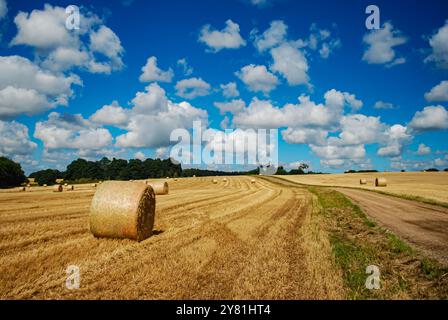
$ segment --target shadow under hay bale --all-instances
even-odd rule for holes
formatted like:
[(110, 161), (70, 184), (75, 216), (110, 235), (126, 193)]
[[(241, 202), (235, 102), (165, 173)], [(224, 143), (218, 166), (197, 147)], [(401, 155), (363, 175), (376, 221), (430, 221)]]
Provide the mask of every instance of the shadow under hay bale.
[(387, 185), (387, 180), (384, 178), (376, 178), (375, 182), (375, 186), (378, 187), (386, 187)]
[(90, 230), (95, 237), (120, 238), (125, 238), (138, 241), (142, 241), (152, 235), (155, 216), (155, 210), (156, 204), (154, 191), (151, 186), (143, 184), (118, 181), (108, 181), (100, 185), (97, 190), (92, 201), (90, 212)]
[(167, 195), (169, 192), (169, 186), (167, 182), (166, 181), (160, 182), (152, 182), (146, 181), (146, 184), (152, 187), (154, 191), (155, 195)]

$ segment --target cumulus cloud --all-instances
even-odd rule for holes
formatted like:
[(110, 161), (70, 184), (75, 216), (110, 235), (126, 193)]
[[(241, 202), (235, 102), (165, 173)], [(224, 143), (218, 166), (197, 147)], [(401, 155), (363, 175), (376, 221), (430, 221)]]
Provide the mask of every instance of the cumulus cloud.
[(403, 151), (404, 146), (412, 140), (412, 136), (408, 132), (407, 127), (397, 124), (395, 124), (389, 128), (385, 133), (386, 140), (385, 142), (385, 146), (379, 148), (377, 152), (379, 156), (388, 157), (396, 157), (401, 155)]
[(287, 143), (294, 144), (304, 144), (321, 145), (325, 145), (328, 134), (328, 131), (320, 129), (308, 128), (293, 128), (289, 127), (281, 133), (283, 138)]
[(425, 93), (425, 99), (430, 102), (435, 102), (448, 101), (448, 81), (441, 81), (439, 84), (432, 88), (429, 92)]
[(419, 144), (416, 154), (421, 156), (425, 155), (429, 155), (431, 153), (431, 149), (430, 147), (425, 145), (426, 144), (420, 143), (422, 144)]
[(111, 125), (119, 127), (127, 123), (129, 116), (128, 111), (120, 106), (117, 101), (113, 101), (111, 105), (105, 105), (101, 108), (97, 110), (94, 114), (90, 116), (90, 120), (101, 125)]
[(187, 102), (175, 103), (168, 99), (164, 90), (158, 84), (154, 83), (146, 87), (144, 92), (138, 92), (132, 102), (132, 109), (126, 112), (129, 114), (128, 122), (121, 127), (127, 132), (116, 137), (116, 145), (119, 147), (130, 147), (134, 148), (153, 147), (165, 147), (170, 145), (169, 137), (172, 131), (177, 128), (191, 128), (194, 120), (199, 120), (207, 124), (208, 113), (204, 110), (193, 106)]
[(27, 59), (19, 56), (0, 56), (0, 118), (5, 118), (14, 117), (20, 114), (25, 114), (32, 115), (40, 113), (59, 105), (68, 105), (68, 99), (73, 96), (72, 85), (81, 85), (82, 83), (78, 77), (74, 75), (65, 76), (61, 74), (57, 74), (44, 70), (37, 66)]
[(448, 69), (448, 19), (443, 26), (429, 39), (429, 43), (431, 47), (432, 51), (430, 55), (424, 60), (426, 63), (431, 62), (435, 63), (437, 67), (444, 69)]
[(221, 114), (225, 114), (227, 112), (234, 114), (236, 114), (240, 112), (244, 109), (246, 105), (244, 101), (241, 99), (237, 99), (239, 100), (233, 100), (229, 102), (222, 102), (224, 103), (216, 102), (213, 104), (219, 109)]
[(367, 48), (363, 56), (362, 60), (370, 64), (384, 64), (388, 63), (397, 64), (405, 62), (402, 57), (396, 58), (396, 53), (394, 48), (407, 42), (407, 38), (398, 30), (396, 30), (390, 22), (385, 22), (382, 29), (370, 31), (363, 37), (363, 42), (366, 44)]
[(112, 145), (112, 136), (108, 130), (104, 128), (100, 128), (91, 123), (89, 120), (85, 119), (80, 115), (62, 114), (55, 112), (49, 113), (48, 120), (36, 122), (34, 137), (42, 141), (46, 149), (100, 149)]
[(11, 45), (25, 45), (35, 48), (35, 55), (46, 69), (63, 72), (75, 67), (94, 73), (103, 73), (108, 74), (114, 71), (122, 69), (124, 65), (122, 58), (124, 51), (119, 38), (111, 29), (104, 25), (101, 19), (93, 13), (84, 10), (81, 14), (82, 27), (76, 32), (71, 32), (65, 27), (66, 15), (65, 8), (50, 5), (46, 3), (43, 10), (34, 10), (30, 13), (19, 12), (14, 20), (18, 30), (16, 35), (11, 42)]
[(190, 76), (193, 72), (194, 71), (192, 67), (188, 64), (188, 62), (186, 58), (182, 58), (177, 61), (177, 65), (182, 69), (184, 75), (186, 76)]
[(146, 157), (144, 153), (140, 151), (139, 151), (135, 153), (134, 154), (134, 159), (142, 160), (142, 161), (146, 159)]
[(37, 144), (30, 140), (28, 127), (22, 124), (15, 121), (8, 122), (0, 120), (0, 155), (9, 157), (29, 155), (37, 148)]
[(220, 87), (222, 91), (223, 96), (227, 98), (231, 98), (238, 97), (240, 94), (237, 88), (237, 84), (235, 82), (231, 82), (226, 84), (221, 84)]
[(200, 96), (204, 96), (209, 95), (211, 87), (209, 84), (200, 78), (191, 78), (185, 79), (180, 81), (176, 83), (175, 90), (176, 88), (176, 94), (181, 97), (187, 99), (193, 99)]
[(253, 30), (251, 33), (254, 39), (254, 44), (258, 51), (262, 52), (266, 50), (277, 46), (286, 41), (288, 26), (281, 20), (275, 20), (270, 23), (270, 27), (264, 31), (262, 35), (257, 35), (257, 30)]
[(252, 65), (247, 65), (241, 68), (241, 70), (235, 73), (238, 78), (244, 83), (248, 86), (249, 90), (255, 92), (260, 91), (266, 94), (275, 89), (279, 82), (278, 78), (273, 74), (267, 70), (267, 68), (263, 65), (258, 65), (250, 64)]
[(5, 17), (6, 17), (8, 10), (7, 4), (6, 0), (0, 0), (0, 20), (4, 18)]
[(377, 101), (374, 106), (375, 109), (393, 109), (395, 108), (393, 104), (388, 102), (386, 102), (379, 100), (381, 101)]
[(448, 129), (448, 112), (443, 106), (437, 105), (439, 106), (429, 106), (425, 107), (422, 111), (417, 111), (409, 124), (409, 128), (417, 132), (437, 130), (441, 130)]
[(241, 47), (246, 45), (246, 41), (241, 37), (240, 32), (240, 28), (238, 24), (229, 19), (226, 22), (226, 27), (220, 31), (211, 29), (211, 25), (206, 25), (202, 28), (200, 32), (199, 41), (205, 44), (209, 47), (212, 52), (218, 52), (223, 49), (237, 49)]
[(306, 58), (304, 54), (299, 50), (288, 43), (284, 43), (278, 47), (271, 49), (271, 55), (273, 59), (273, 64), (269, 67), (272, 71), (280, 73), (287, 81), (289, 85), (293, 85), (306, 84), (309, 82), (309, 78), (307, 74), (308, 70), (308, 63)]
[(157, 63), (157, 57), (153, 56), (149, 58), (148, 57), (146, 65), (142, 67), (142, 73), (139, 79), (142, 82), (171, 82), (174, 75), (173, 71), (170, 67), (170, 69), (166, 71), (164, 71), (158, 68)]

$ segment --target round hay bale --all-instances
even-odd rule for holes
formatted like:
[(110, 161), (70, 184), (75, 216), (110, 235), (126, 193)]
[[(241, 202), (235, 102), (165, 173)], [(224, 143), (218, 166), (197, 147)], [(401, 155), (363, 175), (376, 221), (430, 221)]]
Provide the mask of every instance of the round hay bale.
[(91, 187), (96, 188), (97, 186), (96, 182), (95, 184), (94, 182), (91, 186)]
[(218, 180), (217, 179), (213, 179), (212, 182), (214, 184), (218, 184)]
[(47, 187), (47, 184), (43, 184), (43, 187)]
[(360, 179), (360, 185), (366, 185), (367, 184), (367, 180), (365, 179)]
[(74, 191), (74, 185), (70, 185), (69, 187), (67, 184), (66, 189), (69, 191)]
[(227, 182), (229, 180), (227, 178), (223, 178), (223, 182)]
[(174, 178), (174, 181), (178, 181), (178, 179), (176, 178)]
[(169, 186), (167, 182), (166, 181), (152, 182), (147, 181), (146, 184), (150, 186), (151, 186), (154, 191), (155, 195), (165, 195), (169, 193)]
[(55, 185), (53, 189), (54, 192), (62, 192), (63, 190), (63, 189), (62, 185)]
[(67, 187), (68, 187), (68, 183), (65, 183), (64, 186)]
[(254, 180), (253, 178), (251, 181), (252, 184), (255, 184), (256, 182), (255, 178)]
[(22, 192), (26, 191), (26, 187), (21, 187), (20, 186), (19, 191)]
[(31, 186), (31, 184), (27, 184), (27, 187), (30, 188)]
[(196, 175), (193, 175), (193, 178), (196, 178)]
[(387, 180), (384, 178), (376, 178), (375, 182), (375, 186), (378, 187), (386, 187), (387, 185)]
[(90, 213), (90, 231), (96, 237), (119, 238), (124, 238), (141, 241), (151, 236), (154, 223), (156, 202), (154, 192), (151, 186), (141, 184), (118, 181), (108, 181), (99, 186), (93, 198)]

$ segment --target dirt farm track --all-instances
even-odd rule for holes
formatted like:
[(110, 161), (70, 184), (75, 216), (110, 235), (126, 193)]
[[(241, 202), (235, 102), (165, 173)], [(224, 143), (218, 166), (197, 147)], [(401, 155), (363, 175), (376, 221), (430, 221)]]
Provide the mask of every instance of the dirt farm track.
[[(255, 178), (256, 182), (251, 184), (252, 177), (238, 177), (218, 178), (218, 184), (211, 183), (214, 178), (188, 178), (169, 180), (170, 194), (156, 197), (157, 206), (154, 235), (140, 243), (128, 240), (97, 239), (89, 232), (88, 221), (90, 204), (95, 190), (91, 185), (77, 185), (74, 190), (55, 194), (51, 188), (36, 187), (26, 192), (10, 190), (0, 192), (0, 299), (347, 299), (347, 289), (341, 269), (335, 267), (330, 238), (322, 227), (321, 209), (317, 196), (306, 187), (282, 180)], [(67, 276), (66, 270), (71, 264), (80, 268), (80, 289), (68, 290), (65, 285)], [(378, 232), (362, 231), (358, 233), (369, 236)], [(397, 293), (399, 298), (408, 297), (406, 293)], [(415, 281), (417, 290), (422, 286)], [(376, 237), (372, 243), (379, 243)], [(413, 276), (414, 271), (406, 269)]]

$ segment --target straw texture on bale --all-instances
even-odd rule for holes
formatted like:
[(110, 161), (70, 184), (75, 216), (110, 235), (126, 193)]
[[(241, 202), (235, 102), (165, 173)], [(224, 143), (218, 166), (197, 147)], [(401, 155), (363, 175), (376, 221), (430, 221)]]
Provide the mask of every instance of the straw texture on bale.
[(56, 192), (62, 192), (63, 190), (63, 189), (62, 185), (56, 185), (53, 187), (53, 191)]
[(365, 179), (360, 179), (360, 184), (363, 185), (367, 184), (367, 180)]
[(376, 178), (375, 182), (375, 186), (378, 187), (386, 187), (387, 185), (387, 180), (384, 178)]
[(166, 181), (158, 182), (148, 182), (147, 180), (146, 184), (151, 186), (154, 191), (155, 195), (165, 195), (169, 193), (169, 187), (167, 182)]
[(95, 237), (120, 238), (124, 238), (141, 241), (151, 236), (154, 223), (156, 202), (155, 201), (155, 195), (152, 187), (144, 184), (118, 181), (108, 181), (99, 186), (93, 198), (90, 213), (90, 230)]

